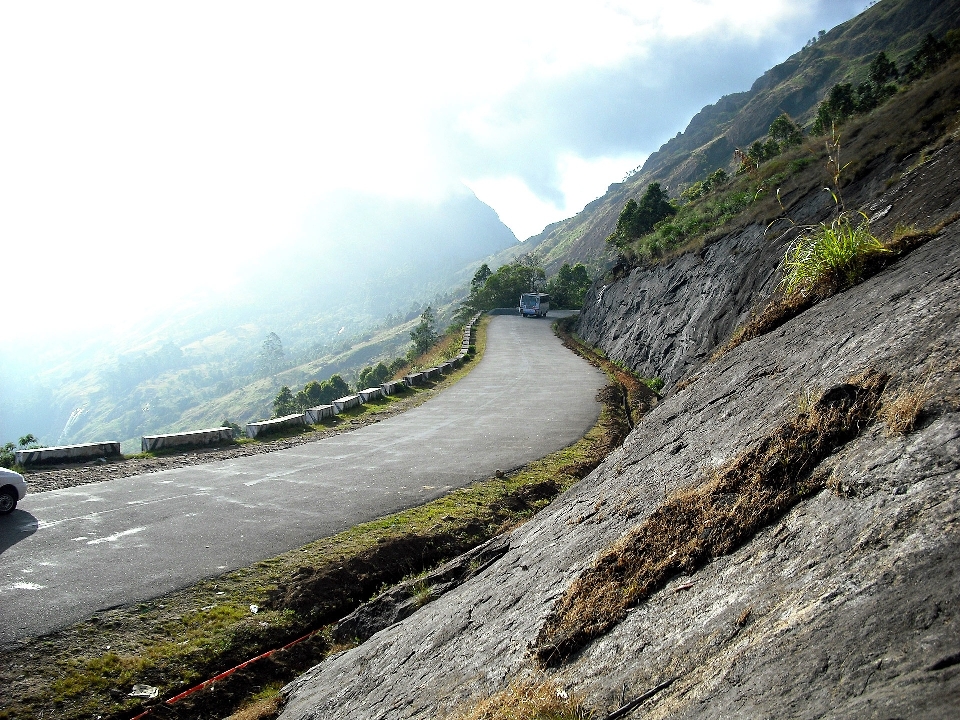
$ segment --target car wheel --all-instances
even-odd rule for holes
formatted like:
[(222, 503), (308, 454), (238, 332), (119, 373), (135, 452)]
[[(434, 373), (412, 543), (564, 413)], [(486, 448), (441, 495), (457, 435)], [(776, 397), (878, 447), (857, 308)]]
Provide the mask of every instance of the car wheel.
[(18, 500), (17, 494), (15, 490), (5, 489), (0, 492), (0, 515), (5, 515), (11, 513), (16, 507)]

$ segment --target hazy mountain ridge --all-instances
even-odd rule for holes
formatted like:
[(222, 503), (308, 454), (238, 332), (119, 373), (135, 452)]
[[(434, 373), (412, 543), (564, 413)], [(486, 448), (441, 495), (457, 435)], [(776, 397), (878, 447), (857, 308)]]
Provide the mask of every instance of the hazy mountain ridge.
[[(0, 440), (14, 440), (30, 431), (46, 445), (120, 439), (126, 453), (139, 448), (140, 435), (217, 425), (225, 418), (241, 422), (270, 416), (272, 400), (282, 384), (297, 385), (338, 372), (348, 375), (373, 361), (401, 356), (409, 343), (409, 325), (429, 303), (439, 310), (440, 325), (450, 321), (456, 301), (465, 294), (475, 268), (485, 259), (495, 265), (498, 252), (506, 259), (522, 252), (522, 246), (493, 210), (464, 188), (444, 198), (425, 201), (340, 193), (309, 217), (299, 238), (273, 246), (267, 263), (250, 269), (236, 292), (202, 307), (182, 307), (160, 318), (137, 321), (116, 337), (76, 334), (80, 340), (58, 345), (56, 337), (28, 357), (16, 357), (8, 347), (0, 375)], [(281, 337), (284, 355), (279, 371), (264, 373), (257, 363), (262, 343), (270, 331)], [(136, 308), (140, 298), (123, 299), (123, 303)]]
[(882, 50), (902, 68), (906, 59), (928, 33), (941, 38), (949, 29), (960, 27), (960, 3), (931, 0), (884, 0), (830, 31), (757, 79), (748, 91), (728, 95), (698, 112), (685, 129), (649, 156), (637, 173), (622, 182), (612, 184), (604, 195), (588, 205), (578, 215), (546, 229), (534, 238), (539, 244), (536, 255), (548, 270), (556, 270), (563, 262), (586, 262), (596, 270), (610, 266), (616, 258), (605, 242), (614, 229), (620, 212), (628, 199), (639, 197), (651, 182), (658, 182), (676, 199), (684, 188), (720, 166), (732, 172), (735, 168), (733, 153), (736, 148), (746, 149), (754, 140), (765, 137), (771, 122), (784, 111), (801, 124), (809, 124), (818, 104), (837, 82), (860, 82), (866, 78), (868, 64)]

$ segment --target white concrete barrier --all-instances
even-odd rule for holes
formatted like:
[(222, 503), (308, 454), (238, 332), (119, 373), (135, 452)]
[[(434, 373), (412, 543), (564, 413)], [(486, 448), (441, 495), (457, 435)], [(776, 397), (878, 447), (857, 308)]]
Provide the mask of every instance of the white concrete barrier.
[(339, 414), (347, 410), (360, 405), (361, 403), (361, 399), (359, 395), (353, 394), (355, 395), (349, 395), (332, 401), (335, 413)]
[(248, 437), (253, 438), (285, 428), (306, 424), (305, 414), (300, 414), (293, 414), (286, 416), (247, 424), (245, 430)]
[(334, 407), (331, 403), (326, 405), (322, 405), (307, 409), (304, 414), (308, 424), (317, 424), (324, 419), (334, 417), (335, 413)]
[(383, 395), (386, 396), (392, 395), (396, 393), (400, 387), (405, 386), (404, 380), (387, 381), (379, 386)]
[(375, 400), (379, 399), (383, 396), (380, 387), (371, 387), (358, 391), (362, 403), (366, 403)]
[(25, 466), (37, 464), (63, 462), (74, 462), (97, 458), (120, 457), (120, 442), (110, 441), (109, 442), (91, 443), (20, 450), (15, 451), (15, 460), (17, 464)]
[(424, 371), (423, 372), (427, 379), (433, 380), (434, 379), (438, 379), (443, 375), (439, 367), (431, 367)]
[(141, 437), (141, 451), (148, 452), (170, 448), (193, 447), (203, 446), (233, 441), (233, 430), (228, 427), (215, 428), (171, 434), (145, 436)]
[(403, 380), (405, 384), (411, 387), (417, 385), (421, 385), (425, 380), (424, 373), (420, 372), (416, 373), (412, 373), (404, 376)]

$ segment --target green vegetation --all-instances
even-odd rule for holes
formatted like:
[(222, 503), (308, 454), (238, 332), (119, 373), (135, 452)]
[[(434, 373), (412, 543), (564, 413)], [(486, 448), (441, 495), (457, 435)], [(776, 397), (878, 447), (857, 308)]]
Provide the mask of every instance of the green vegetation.
[(458, 310), (457, 317), (464, 320), (476, 313), (497, 308), (517, 308), (521, 294), (528, 292), (544, 292), (549, 293), (551, 306), (555, 308), (582, 308), (585, 293), (592, 283), (586, 266), (579, 262), (572, 266), (565, 262), (556, 275), (547, 282), (545, 271), (529, 256), (522, 256), (513, 262), (503, 265), (494, 273), (485, 263), (478, 269), (471, 282), (471, 293)]
[[(651, 183), (639, 202), (629, 199), (619, 216), (616, 229), (607, 242), (619, 250), (622, 262), (628, 266), (657, 261), (700, 245), (713, 233), (825, 155), (804, 137), (802, 126), (784, 112), (769, 125), (767, 136), (754, 142), (747, 150), (735, 149), (736, 175), (732, 180), (721, 167), (683, 189), (678, 201), (671, 201), (657, 183)], [(837, 128), (854, 116), (869, 113), (915, 80), (936, 71), (960, 50), (960, 32), (952, 30), (940, 41), (929, 35), (920, 45), (902, 73), (884, 51), (877, 54), (868, 66), (869, 80), (854, 87), (851, 83), (837, 83), (821, 104), (811, 127), (811, 136), (829, 135), (826, 158), (828, 166), (835, 165), (834, 194), (839, 194), (839, 167), (830, 155), (838, 150)], [(801, 245), (793, 249), (788, 261), (792, 270), (786, 285), (794, 290), (808, 286), (811, 273), (821, 272), (843, 284), (855, 283), (859, 265), (867, 255), (882, 251), (879, 243), (869, 232), (869, 227), (842, 212), (831, 222), (809, 229)], [(890, 81), (899, 80), (899, 86)]]
[(485, 263), (477, 272), (471, 282), (471, 293), (458, 310), (457, 318), (464, 321), (476, 313), (501, 307), (514, 307), (518, 305), (520, 295), (525, 292), (544, 291), (546, 286), (545, 272), (528, 256), (522, 256), (513, 262), (503, 265), (493, 273)]
[(700, 198), (714, 190), (718, 189), (730, 179), (727, 173), (723, 168), (717, 168), (713, 173), (703, 180), (694, 183), (681, 193), (681, 200), (685, 202), (689, 202)]
[(389, 367), (382, 362), (379, 363), (375, 366), (369, 366), (362, 369), (358, 375), (357, 380), (357, 388), (362, 389), (370, 387), (377, 387), (391, 378), (396, 370), (392, 369), (396, 364), (396, 369), (402, 366), (402, 360), (398, 359), (391, 363)]
[(42, 447), (32, 433), (28, 433), (18, 439), (18, 444), (16, 445), (12, 442), (8, 442), (0, 447), (0, 466), (8, 469), (21, 470), (20, 466), (16, 464), (15, 452), (18, 450), (31, 449)]
[(880, 241), (870, 232), (868, 218), (862, 212), (857, 222), (847, 213), (841, 213), (829, 223), (822, 223), (808, 232), (803, 233), (796, 243), (787, 251), (783, 264), (785, 275), (781, 285), (784, 295), (807, 294), (814, 288), (825, 283), (839, 289), (859, 283), (865, 263), (871, 254), (889, 252)]
[(413, 345), (408, 356), (410, 359), (423, 354), (438, 341), (439, 337), (436, 331), (436, 317), (431, 307), (429, 305), (423, 312), (420, 317), (420, 322), (410, 334)]
[(956, 30), (950, 30), (942, 41), (928, 34), (900, 73), (896, 64), (885, 52), (880, 52), (869, 65), (869, 79), (854, 87), (851, 82), (834, 84), (827, 97), (819, 104), (811, 130), (812, 135), (825, 135), (841, 125), (854, 115), (869, 113), (898, 92), (897, 79), (902, 80), (904, 85), (929, 75), (943, 67), (952, 56), (960, 51), (960, 33)]
[(305, 411), (308, 408), (323, 404), (328, 404), (334, 400), (349, 394), (350, 387), (339, 374), (335, 374), (322, 383), (315, 380), (307, 383), (295, 396), (287, 385), (282, 387), (273, 402), (274, 418)]
[(649, 185), (641, 197), (639, 202), (631, 198), (625, 205), (618, 218), (616, 229), (609, 237), (607, 241), (616, 246), (622, 248), (648, 233), (662, 220), (676, 214), (677, 208), (670, 202), (666, 191), (662, 189), (659, 183), (654, 182)]
[(644, 378), (640, 380), (651, 390), (658, 393), (663, 389), (664, 383), (662, 379), (658, 377), (652, 378)]
[(680, 207), (668, 218), (658, 222), (652, 231), (641, 237), (631, 239), (615, 234), (608, 241), (616, 245), (627, 264), (633, 265), (641, 262), (657, 260), (716, 229), (737, 216), (757, 198), (758, 194), (750, 179), (740, 179), (736, 182), (726, 182), (726, 173), (722, 171), (713, 173), (694, 190), (695, 197)]
[(546, 291), (550, 296), (551, 307), (562, 308), (579, 308), (583, 306), (586, 293), (592, 282), (585, 265), (578, 263), (571, 267), (568, 263), (564, 263), (556, 275), (547, 282)]

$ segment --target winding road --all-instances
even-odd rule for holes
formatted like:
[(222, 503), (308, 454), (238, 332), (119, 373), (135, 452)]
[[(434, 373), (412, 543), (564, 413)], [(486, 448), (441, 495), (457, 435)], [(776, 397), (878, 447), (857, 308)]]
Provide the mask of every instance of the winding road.
[(31, 495), (10, 516), (0, 517), (0, 646), (62, 628), (104, 609), (161, 595), (208, 577), (270, 557), (369, 520), (432, 500), (454, 489), (491, 476), (497, 469), (510, 470), (575, 442), (593, 425), (600, 411), (595, 395), (605, 382), (604, 375), (563, 347), (550, 328), (550, 321), (498, 315), (490, 323), (485, 355), (469, 375), (425, 404), (379, 423), (295, 448)]

